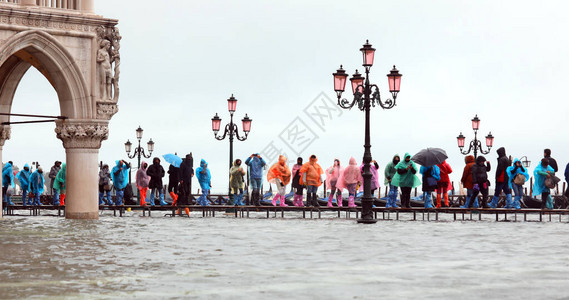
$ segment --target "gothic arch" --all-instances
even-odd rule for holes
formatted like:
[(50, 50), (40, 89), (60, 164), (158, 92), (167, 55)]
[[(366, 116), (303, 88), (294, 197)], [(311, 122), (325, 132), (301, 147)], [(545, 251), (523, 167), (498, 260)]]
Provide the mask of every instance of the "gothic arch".
[[(7, 40), (0, 47), (0, 112), (10, 113), (14, 95), (20, 81), (30, 66), (34, 66), (44, 75), (54, 88), (58, 96), (61, 115), (74, 119), (95, 119), (96, 115), (85, 79), (71, 54), (61, 43), (48, 33), (37, 30), (28, 30), (16, 34)], [(0, 120), (7, 121), (8, 117), (0, 116)]]

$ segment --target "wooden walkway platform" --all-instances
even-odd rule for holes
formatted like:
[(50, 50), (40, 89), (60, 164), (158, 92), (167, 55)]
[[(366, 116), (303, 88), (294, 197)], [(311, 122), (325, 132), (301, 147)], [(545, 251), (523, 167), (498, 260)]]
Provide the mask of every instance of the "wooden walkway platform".
[[(199, 206), (194, 205), (173, 207), (167, 206), (142, 207), (137, 205), (126, 205), (122, 206), (100, 206), (99, 210), (102, 215), (111, 211), (114, 216), (125, 217), (127, 212), (137, 211), (141, 212), (143, 216), (161, 213), (166, 217), (213, 217), (220, 216), (240, 218), (306, 218), (315, 219), (327, 218), (358, 219), (362, 208), (332, 207), (298, 207), (290, 206), (286, 207), (262, 206), (233, 206), (221, 205)], [(550, 221), (569, 222), (569, 210), (558, 209), (552, 210), (530, 209), (484, 209), (442, 208), (438, 209), (412, 208), (395, 208), (373, 207), (374, 218), (378, 220), (409, 221), (535, 221), (539, 222)], [(5, 216), (50, 216), (65, 217), (65, 206), (28, 206), (17, 205), (6, 207)], [(190, 215), (185, 214), (185, 208), (190, 209)]]

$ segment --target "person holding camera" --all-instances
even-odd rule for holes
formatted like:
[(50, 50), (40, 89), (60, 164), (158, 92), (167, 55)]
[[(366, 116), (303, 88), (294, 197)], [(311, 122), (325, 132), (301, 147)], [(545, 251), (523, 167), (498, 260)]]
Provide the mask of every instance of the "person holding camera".
[(260, 203), (261, 197), (260, 192), (262, 184), (263, 169), (266, 164), (265, 160), (256, 152), (246, 159), (245, 164), (250, 167), (250, 171), (249, 176), (252, 189), (251, 199), (254, 205), (258, 206), (262, 205)]

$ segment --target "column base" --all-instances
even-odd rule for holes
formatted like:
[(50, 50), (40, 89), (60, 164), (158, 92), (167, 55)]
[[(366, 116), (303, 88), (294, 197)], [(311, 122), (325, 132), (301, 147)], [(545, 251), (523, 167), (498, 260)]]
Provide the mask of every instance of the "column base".
[(99, 214), (98, 211), (96, 212), (66, 212), (65, 214), (65, 218), (68, 219), (87, 219), (96, 220), (99, 218)]

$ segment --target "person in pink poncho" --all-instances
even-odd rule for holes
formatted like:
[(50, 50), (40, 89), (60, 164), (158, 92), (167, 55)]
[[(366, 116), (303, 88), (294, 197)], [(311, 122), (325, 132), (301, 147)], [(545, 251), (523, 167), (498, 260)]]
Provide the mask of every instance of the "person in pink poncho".
[[(140, 193), (140, 206), (146, 206), (146, 197), (150, 180), (150, 177), (146, 172), (148, 165), (144, 160), (141, 164), (141, 166), (138, 170), (136, 174), (136, 185)], [(151, 200), (154, 201), (154, 199)]]
[(356, 206), (354, 200), (359, 185), (360, 190), (363, 182), (363, 178), (359, 167), (355, 158), (351, 157), (349, 162), (349, 166), (345, 168), (340, 176), (337, 184), (337, 188), (341, 189), (346, 188), (349, 193), (348, 207), (352, 208)]
[[(374, 160), (372, 160), (370, 164), (370, 171), (372, 175), (371, 182), (371, 194), (373, 197), (375, 192), (380, 186), (379, 181), (379, 177), (378, 173), (379, 167), (378, 163)], [(361, 166), (360, 164), (360, 171), (363, 178), (364, 168), (364, 164), (363, 162)], [(362, 184), (363, 186), (363, 182), (362, 180)]]
[(337, 182), (340, 176), (344, 169), (341, 167), (339, 159), (334, 159), (334, 165), (330, 167), (326, 170), (326, 177), (327, 189), (330, 190), (330, 195), (329, 195), (327, 207), (333, 207), (332, 201), (335, 194), (336, 194), (337, 203), (338, 207), (342, 207), (342, 190), (337, 187)]

